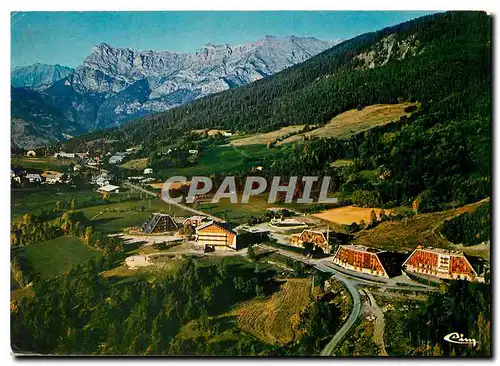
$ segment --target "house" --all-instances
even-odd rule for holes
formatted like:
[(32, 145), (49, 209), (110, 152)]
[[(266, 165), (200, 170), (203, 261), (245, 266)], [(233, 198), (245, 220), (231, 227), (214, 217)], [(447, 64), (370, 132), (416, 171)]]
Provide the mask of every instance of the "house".
[(11, 175), (10, 173), (11, 179), (13, 179), (15, 182), (20, 183), (21, 183), (21, 176), (17, 174), (16, 173), (15, 171), (11, 170)]
[(144, 233), (149, 234), (160, 233), (177, 230), (178, 226), (174, 219), (170, 215), (162, 213), (153, 213), (148, 219), (142, 226), (141, 229)]
[(54, 154), (54, 158), (74, 158), (75, 156), (75, 154), (73, 153), (69, 153), (61, 151), (59, 152)]
[(350, 245), (340, 245), (337, 250), (333, 259), (334, 264), (349, 270), (365, 274), (387, 278), (400, 274), (402, 259), (402, 255), (397, 253), (393, 253), (374, 248), (358, 245), (348, 244)]
[(84, 159), (88, 157), (88, 153), (74, 153), (75, 156), (81, 159)]
[(271, 219), (270, 224), (271, 226), (280, 227), (307, 227), (307, 224), (301, 221), (291, 218), (275, 218)]
[(27, 150), (26, 156), (29, 157), (36, 157), (36, 152), (33, 150), (29, 150), (28, 152)]
[(96, 184), (101, 187), (104, 186), (109, 185), (110, 183), (109, 178), (106, 176), (100, 176), (95, 180), (95, 184)]
[(96, 158), (89, 158), (85, 161), (85, 165), (93, 167), (101, 165), (100, 164), (100, 158), (98, 157), (94, 157)]
[(426, 247), (418, 246), (403, 264), (403, 271), (408, 274), (414, 274), (419, 277), (432, 278), (439, 280), (466, 280), (472, 282), (485, 282), (484, 272), (485, 270), (485, 264), (480, 261), (474, 261), (474, 257), (465, 256), (462, 252), (438, 248)]
[(127, 178), (130, 181), (136, 181), (140, 183), (144, 181), (146, 179), (148, 179), (146, 177), (142, 176), (131, 176)]
[(183, 222), (183, 226), (192, 225), (190, 226), (196, 227), (200, 226), (203, 223), (208, 219), (204, 216), (198, 215), (194, 216), (193, 216), (186, 218)]
[(122, 162), (124, 158), (124, 155), (118, 154), (114, 154), (116, 155), (111, 156), (109, 160), (109, 163), (112, 164), (118, 164)]
[(22, 176), (23, 178), (26, 174), (26, 172), (24, 169), (20, 168), (13, 168), (15, 169), (11, 170), (11, 176), (14, 180), (19, 182), (20, 184), (21, 178)]
[(109, 185), (102, 186), (98, 188), (98, 191), (102, 193), (119, 193), (119, 186), (111, 185), (107, 184)]
[(38, 174), (37, 174), (30, 173), (26, 175), (26, 177), (29, 181), (31, 183), (40, 183), (42, 181), (42, 177)]
[(145, 170), (144, 168), (143, 174), (153, 174), (153, 169), (151, 168), (146, 168)]
[(225, 224), (214, 221), (211, 221), (196, 227), (196, 240), (198, 244), (203, 246), (206, 251), (235, 250), (238, 249), (237, 244), (237, 233), (231, 229)]
[(45, 171), (41, 176), (45, 178), (45, 182), (48, 184), (64, 183), (63, 182), (63, 173), (62, 173), (55, 171)]
[(101, 186), (109, 185), (112, 181), (114, 177), (114, 174), (104, 173), (94, 173), (92, 176), (91, 180), (91, 184), (95, 184)]
[(194, 155), (198, 154), (198, 150), (196, 149), (190, 149), (192, 150), (188, 150), (189, 154)]
[(305, 243), (312, 243), (315, 248), (321, 248), (325, 254), (330, 254), (329, 235), (329, 230), (324, 231), (320, 230), (315, 230), (305, 229), (299, 234), (291, 234), (291, 244), (299, 247), (303, 247)]
[(223, 131), (222, 134), (224, 137), (229, 137), (233, 135), (232, 133), (225, 131)]

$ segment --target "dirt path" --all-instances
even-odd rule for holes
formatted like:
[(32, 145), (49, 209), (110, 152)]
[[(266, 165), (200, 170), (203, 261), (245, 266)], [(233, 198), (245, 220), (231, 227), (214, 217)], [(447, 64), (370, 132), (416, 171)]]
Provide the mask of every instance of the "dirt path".
[(376, 344), (380, 347), (379, 356), (389, 356), (385, 348), (384, 336), (385, 326), (384, 314), (380, 308), (377, 304), (372, 294), (369, 290), (365, 289), (364, 290), (369, 300), (369, 306), (375, 317), (376, 317), (374, 325), (375, 326), (374, 331), (374, 340)]

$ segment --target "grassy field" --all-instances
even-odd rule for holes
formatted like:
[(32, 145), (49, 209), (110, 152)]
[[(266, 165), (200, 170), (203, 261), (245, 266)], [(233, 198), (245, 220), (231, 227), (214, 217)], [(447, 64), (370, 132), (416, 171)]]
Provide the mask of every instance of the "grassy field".
[(67, 185), (45, 185), (31, 188), (15, 189), (11, 189), (11, 214), (14, 221), (18, 220), (26, 213), (44, 209), (55, 208), (57, 201), (71, 202), (74, 197), (77, 202), (79, 198), (86, 198), (93, 196), (97, 198), (101, 197), (100, 194), (91, 190), (79, 190), (73, 189)]
[(11, 166), (20, 166), (26, 169), (49, 170), (56, 170), (65, 172), (71, 163), (76, 163), (76, 160), (67, 158), (61, 159), (57, 159), (50, 157), (31, 158), (25, 157), (13, 157), (11, 160)]
[[(451, 245), (444, 237), (439, 234), (439, 229), (445, 220), (465, 212), (471, 212), (485, 201), (481, 201), (458, 208), (454, 210), (448, 210), (439, 212), (420, 214), (408, 219), (407, 224), (403, 221), (384, 222), (372, 229), (366, 230), (359, 233), (352, 244), (364, 245), (389, 250), (402, 250), (411, 251), (415, 249), (417, 245), (421, 245), (442, 248), (447, 248)], [(484, 251), (479, 251), (480, 254), (484, 255)]]
[(249, 145), (262, 144), (266, 145), (270, 142), (275, 142), (279, 138), (284, 136), (290, 133), (296, 133), (303, 129), (305, 125), (294, 125), (290, 126), (284, 127), (278, 130), (272, 131), (267, 133), (257, 134), (246, 137), (236, 139), (231, 142), (232, 145), (237, 146), (244, 146)]
[(328, 123), (324, 126), (307, 133), (294, 135), (282, 141), (281, 144), (284, 144), (303, 140), (304, 136), (309, 137), (348, 137), (360, 132), (365, 131), (376, 126), (384, 125), (390, 122), (398, 120), (401, 116), (405, 115), (404, 109), (413, 103), (400, 103), (398, 104), (382, 104), (367, 106), (361, 110), (353, 109), (340, 114), (336, 116)]
[[(352, 206), (346, 206), (342, 207), (334, 208), (323, 212), (312, 215), (321, 219), (343, 225), (348, 225), (354, 222), (359, 223), (362, 219), (367, 225), (370, 221), (370, 215), (372, 210), (374, 210), (377, 216), (380, 217), (380, 213), (382, 209), (378, 208), (364, 208)], [(387, 214), (391, 210), (385, 210)]]
[(207, 213), (213, 214), (218, 217), (223, 217), (230, 221), (240, 223), (246, 222), (251, 216), (255, 216), (255, 217), (263, 215), (268, 207), (272, 207), (273, 205), (267, 203), (267, 197), (261, 195), (250, 197), (249, 202), (246, 204), (241, 203), (233, 204), (227, 199), (222, 199), (217, 203), (202, 203), (198, 204), (198, 209)]
[(301, 337), (301, 332), (294, 327), (294, 318), (298, 318), (300, 311), (306, 307), (310, 300), (311, 279), (287, 279), (283, 283), (278, 291), (271, 296), (264, 299), (255, 299), (238, 305), (229, 315), (236, 316), (238, 327), (265, 342), (271, 344), (279, 345), (286, 344)]
[(455, 244), (454, 249), (462, 251), (467, 255), (476, 256), (482, 257), (488, 261), (490, 261), (491, 247), (491, 243), (485, 244), (487, 243), (481, 243), (481, 244), (470, 246), (465, 247), (461, 245), (456, 245)]
[(81, 239), (71, 236), (63, 236), (55, 239), (25, 247), (26, 254), (35, 272), (39, 274), (43, 278), (51, 278), (66, 273), (73, 267), (90, 259), (100, 255), (100, 252), (91, 249), (85, 246)]
[(267, 149), (265, 145), (227, 146), (220, 146), (210, 147), (202, 153), (196, 165), (182, 168), (171, 168), (162, 170), (158, 173), (165, 177), (169, 177), (178, 175), (190, 177), (196, 175), (209, 175), (215, 172), (222, 173), (233, 172), (237, 170), (244, 171), (254, 168), (261, 164), (260, 161), (263, 157), (269, 154), (275, 154), (286, 153), (286, 149)]
[(349, 166), (354, 164), (354, 162), (353, 160), (345, 159), (337, 159), (337, 160), (331, 163), (330, 166), (333, 167), (340, 168)]
[[(133, 226), (139, 226), (149, 217), (152, 212), (158, 212), (169, 213), (176, 216), (191, 216), (191, 213), (177, 207), (171, 206), (159, 199), (152, 198), (143, 200), (130, 201), (106, 205), (94, 206), (80, 209), (88, 219), (94, 218), (93, 223), (97, 231), (108, 232), (118, 232), (125, 228)], [(141, 211), (141, 207), (144, 207), (144, 211)]]
[[(237, 223), (246, 223), (252, 216), (257, 217), (261, 216), (266, 213), (268, 208), (278, 207), (287, 209), (300, 211), (302, 209), (306, 209), (315, 205), (314, 203), (310, 204), (302, 204), (294, 202), (290, 203), (268, 203), (267, 201), (268, 197), (266, 193), (261, 195), (251, 196), (248, 203), (244, 203), (232, 204), (229, 199), (221, 199), (219, 203), (201, 202), (194, 207), (200, 210), (218, 217), (224, 218), (229, 221)], [(241, 199), (241, 194), (238, 198), (238, 203)]]
[(140, 170), (144, 169), (148, 167), (148, 158), (140, 158), (142, 159), (137, 159), (131, 160), (119, 166), (122, 167), (120, 168), (135, 170)]

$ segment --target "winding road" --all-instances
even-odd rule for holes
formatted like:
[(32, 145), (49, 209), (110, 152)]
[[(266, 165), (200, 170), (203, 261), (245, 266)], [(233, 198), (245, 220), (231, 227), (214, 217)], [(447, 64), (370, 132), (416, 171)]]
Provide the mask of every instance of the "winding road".
[[(355, 323), (361, 313), (362, 303), (361, 297), (356, 287), (356, 283), (352, 281), (341, 275), (336, 274), (332, 276), (334, 278), (344, 283), (344, 284), (350, 293), (353, 301), (351, 312), (347, 320), (332, 338), (330, 341), (323, 349), (320, 353), (321, 356), (328, 356), (332, 355), (333, 351), (337, 345), (351, 328)], [(330, 268), (319, 263), (316, 267), (317, 269), (322, 271), (331, 273)]]
[[(332, 267), (331, 258), (317, 260), (305, 258), (304, 256), (278, 248), (272, 247), (261, 244), (259, 246), (279, 253), (280, 254), (313, 266), (320, 271), (332, 274), (332, 278), (342, 282), (349, 292), (353, 301), (350, 314), (346, 321), (319, 354), (322, 356), (331, 356), (335, 348), (348, 332), (355, 324), (362, 311), (362, 299), (357, 287), (363, 285), (368, 285), (382, 287), (388, 289), (402, 290), (401, 289), (427, 292), (437, 290), (435, 289), (420, 285), (413, 287), (401, 286), (384, 282), (372, 281), (368, 278), (354, 277), (338, 270)], [(384, 347), (382, 354), (386, 353)], [(378, 325), (383, 329), (383, 324)], [(373, 301), (376, 305), (374, 298)], [(383, 313), (382, 320), (383, 322)]]

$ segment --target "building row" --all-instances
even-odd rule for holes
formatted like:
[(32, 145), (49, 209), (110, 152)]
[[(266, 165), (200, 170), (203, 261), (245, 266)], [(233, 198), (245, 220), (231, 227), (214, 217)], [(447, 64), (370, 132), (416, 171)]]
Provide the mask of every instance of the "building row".
[(418, 246), (409, 256), (360, 245), (339, 245), (332, 261), (337, 265), (355, 272), (387, 278), (393, 277), (403, 272), (410, 276), (430, 280), (466, 280), (472, 282), (485, 282), (485, 277), (488, 265), (485, 261), (477, 257), (467, 256), (462, 252), (436, 248)]
[[(290, 245), (304, 248), (307, 242), (315, 248), (319, 248), (326, 254), (331, 254), (331, 241), (335, 241), (338, 245), (333, 258), (334, 264), (351, 271), (376, 277), (389, 278), (400, 275), (404, 273), (411, 277), (415, 277), (438, 282), (442, 280), (466, 280), (472, 282), (485, 282), (486, 273), (489, 267), (485, 261), (477, 257), (468, 256), (461, 252), (437, 248), (418, 246), (410, 255), (392, 252), (361, 245), (345, 244), (339, 244), (345, 241), (335, 233), (320, 230), (304, 229), (301, 233), (290, 235)], [(142, 231), (148, 234), (153, 234), (179, 230), (183, 227), (190, 226), (194, 229), (196, 242), (207, 251), (236, 250), (240, 249), (237, 242), (238, 234), (226, 223), (210, 220), (203, 216), (194, 216), (186, 218), (174, 218), (167, 214), (154, 212), (142, 227)]]

